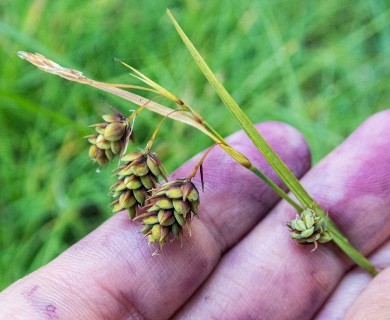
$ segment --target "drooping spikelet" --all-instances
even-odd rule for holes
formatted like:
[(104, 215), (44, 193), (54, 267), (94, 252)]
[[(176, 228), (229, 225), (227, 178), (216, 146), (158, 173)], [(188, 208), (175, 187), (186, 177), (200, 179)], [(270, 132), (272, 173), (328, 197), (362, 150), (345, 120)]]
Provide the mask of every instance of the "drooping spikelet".
[(314, 243), (316, 246), (318, 241), (320, 243), (325, 243), (331, 240), (333, 238), (328, 231), (326, 218), (320, 217), (316, 215), (315, 211), (309, 208), (305, 208), (300, 215), (297, 215), (295, 219), (290, 221), (287, 225), (291, 232), (291, 237), (297, 240), (298, 243), (303, 244), (307, 244)]
[(112, 203), (113, 207), (113, 212), (117, 212), (121, 210), (127, 209), (131, 219), (138, 215), (140, 206), (144, 205), (148, 195), (148, 191), (156, 187), (160, 176), (166, 179), (167, 172), (161, 162), (154, 153), (152, 153), (148, 150), (143, 150), (126, 155), (120, 160), (126, 163), (117, 168), (115, 174), (118, 178), (118, 181), (109, 189), (113, 196), (113, 197), (118, 198)]
[(107, 165), (116, 155), (121, 156), (125, 151), (129, 140), (132, 134), (131, 128), (126, 118), (119, 112), (117, 110), (115, 114), (102, 115), (105, 122), (92, 125), (91, 127), (95, 128), (97, 133), (85, 137), (92, 145), (89, 150), (89, 156), (100, 165)]
[(199, 198), (199, 194), (194, 184), (188, 179), (180, 179), (165, 183), (159, 188), (155, 190), (149, 199), (149, 203), (143, 208), (146, 212), (139, 216), (144, 227), (141, 232), (148, 236), (149, 243), (155, 243), (164, 244), (170, 237), (177, 238), (182, 234), (183, 228), (191, 222), (193, 215), (198, 215)]

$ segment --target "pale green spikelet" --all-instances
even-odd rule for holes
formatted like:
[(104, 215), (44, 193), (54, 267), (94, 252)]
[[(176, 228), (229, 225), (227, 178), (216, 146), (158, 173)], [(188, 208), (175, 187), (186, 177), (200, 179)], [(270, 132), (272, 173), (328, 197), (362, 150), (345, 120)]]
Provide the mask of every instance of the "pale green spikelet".
[(290, 221), (287, 225), (291, 232), (291, 237), (301, 244), (309, 244), (314, 243), (316, 247), (318, 243), (325, 243), (331, 241), (332, 237), (328, 230), (327, 222), (325, 217), (320, 217), (316, 215), (315, 211), (309, 208), (307, 208), (297, 215), (295, 219)]

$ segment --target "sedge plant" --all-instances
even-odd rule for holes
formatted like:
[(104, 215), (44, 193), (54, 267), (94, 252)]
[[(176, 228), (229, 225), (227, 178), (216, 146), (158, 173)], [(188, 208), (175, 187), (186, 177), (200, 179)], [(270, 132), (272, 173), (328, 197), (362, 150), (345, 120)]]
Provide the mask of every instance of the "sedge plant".
[[(112, 207), (113, 211), (127, 210), (130, 219), (140, 222), (143, 227), (141, 232), (146, 235), (150, 243), (155, 243), (161, 246), (170, 239), (181, 238), (187, 228), (191, 233), (191, 221), (198, 213), (199, 204), (201, 200), (199, 192), (191, 180), (199, 169), (201, 176), (203, 186), (202, 164), (208, 153), (207, 151), (194, 169), (187, 177), (169, 181), (167, 172), (156, 154), (152, 152), (152, 146), (160, 125), (167, 118), (192, 126), (208, 136), (229, 155), (240, 164), (257, 175), (297, 211), (296, 216), (286, 224), (291, 233), (291, 238), (296, 240), (299, 244), (313, 244), (315, 250), (319, 244), (332, 241), (344, 251), (350, 258), (373, 276), (377, 275), (377, 270), (348, 240), (320, 205), (312, 198), (299, 181), (256, 129), (251, 121), (242, 110), (214, 74), (179, 25), (168, 9), (167, 13), (176, 30), (198, 66), (228, 109), (254, 144), (297, 200), (293, 198), (250, 162), (246, 156), (229, 145), (217, 131), (193, 108), (162, 86), (132, 67), (121, 61), (119, 62), (133, 71), (132, 75), (142, 81), (147, 86), (140, 86), (125, 84), (112, 84), (93, 80), (85, 76), (79, 71), (63, 67), (41, 55), (24, 52), (18, 52), (19, 56), (43, 70), (69, 80), (88, 85), (113, 94), (140, 106), (137, 110), (127, 117), (114, 108), (112, 114), (103, 115), (104, 122), (92, 125), (96, 132), (86, 137), (90, 143), (89, 156), (98, 164), (103, 166), (117, 158), (118, 166), (113, 175), (118, 179), (110, 189), (110, 193), (113, 198)], [(130, 153), (126, 153), (129, 144), (133, 137), (134, 129), (134, 119), (145, 109), (164, 116), (145, 149)], [(176, 104), (176, 109), (162, 105), (128, 90), (141, 90), (150, 91)], [(165, 183), (160, 183), (160, 179), (166, 179)]]

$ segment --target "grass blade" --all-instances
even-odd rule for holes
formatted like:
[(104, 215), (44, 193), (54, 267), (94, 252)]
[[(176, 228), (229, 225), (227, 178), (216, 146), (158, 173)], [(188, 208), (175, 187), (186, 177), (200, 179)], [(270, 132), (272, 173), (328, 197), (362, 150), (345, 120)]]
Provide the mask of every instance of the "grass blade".
[(221, 99), (239, 123), (240, 125), (252, 141), (261, 152), (272, 167), (282, 179), (287, 186), (294, 194), (303, 205), (308, 207), (312, 206), (314, 200), (309, 195), (301, 185), (298, 180), (280, 158), (272, 149), (266, 141), (256, 129), (251, 121), (237, 104), (214, 74), (176, 21), (168, 9), (167, 11), (168, 15), (186, 46), (201, 70), (214, 88)]
[(215, 90), (223, 102), (239, 123), (248, 136), (263, 155), (271, 166), (304, 207), (313, 208), (318, 215), (329, 219), (329, 230), (331, 233), (334, 241), (352, 260), (374, 276), (378, 273), (374, 266), (355, 248), (349, 242), (332, 220), (328, 217), (326, 213), (314, 200), (302, 186), (299, 181), (275, 152), (256, 129), (251, 121), (234, 100), (214, 74), (179, 25), (169, 10), (166, 11), (170, 19), (196, 63)]

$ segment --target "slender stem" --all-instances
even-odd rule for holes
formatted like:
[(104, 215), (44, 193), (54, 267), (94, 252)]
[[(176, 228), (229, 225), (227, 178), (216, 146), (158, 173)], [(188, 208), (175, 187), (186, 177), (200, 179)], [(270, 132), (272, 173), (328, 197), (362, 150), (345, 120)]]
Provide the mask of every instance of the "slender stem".
[(368, 259), (363, 256), (348, 240), (343, 234), (336, 224), (335, 224), (333, 220), (329, 218), (322, 208), (319, 207), (318, 204), (314, 204), (315, 208), (314, 209), (316, 213), (325, 216), (328, 222), (328, 229), (332, 236), (332, 239), (339, 248), (353, 261), (373, 276), (377, 276), (378, 272)]
[(256, 174), (258, 176), (268, 185), (282, 198), (295, 208), (298, 212), (302, 212), (303, 208), (291, 198), (290, 198), (288, 194), (283, 191), (280, 187), (271, 180), (257, 168), (253, 166), (250, 170)]
[(214, 144), (203, 154), (201, 158), (198, 162), (194, 168), (192, 173), (187, 177), (190, 179), (192, 179), (196, 174), (198, 170), (202, 165), (205, 159), (210, 152), (217, 144)]
[[(287, 166), (273, 150), (262, 136), (256, 129), (251, 121), (228, 92), (212, 71), (175, 19), (167, 8), (167, 13), (170, 19), (196, 63), (222, 100), (225, 105), (236, 119), (257, 148), (259, 149), (265, 158), (289, 189), (304, 206), (309, 208), (313, 206), (315, 211), (319, 216), (326, 217), (330, 222), (331, 220), (326, 214), (307, 192)], [(346, 239), (338, 229), (335, 224), (331, 222), (328, 229), (335, 237), (334, 241), (354, 262), (361, 266), (367, 271), (373, 275), (377, 272), (370, 262), (347, 241), (342, 241), (342, 239)]]
[(162, 97), (162, 95), (158, 95), (150, 99), (143, 104), (132, 113), (127, 119), (129, 122), (135, 118), (139, 113), (147, 107), (149, 103), (160, 97)]
[(166, 119), (172, 114), (176, 112), (183, 112), (183, 110), (173, 110), (173, 111), (169, 113), (161, 119), (154, 132), (151, 138), (148, 143), (146, 148), (147, 150), (151, 150), (153, 144), (159, 130), (160, 130), (161, 126)]
[(184, 104), (181, 100), (169, 91), (167, 90), (163, 87), (153, 81), (145, 75), (136, 69), (122, 61), (118, 60), (121, 64), (125, 66), (137, 74), (135, 75), (131, 75), (149, 85), (151, 87), (156, 91), (160, 93), (167, 98), (172, 101), (180, 105)]
[(365, 256), (361, 257), (361, 253), (349, 243), (349, 241), (343, 236), (338, 231), (332, 230), (331, 235), (332, 233), (333, 240), (340, 248), (346, 254), (361, 267), (373, 276), (377, 276), (378, 272), (375, 267), (371, 264), (369, 260), (364, 257)]
[[(249, 167), (247, 163), (243, 163), (239, 161), (230, 153), (225, 149), (225, 151), (231, 156), (239, 163), (256, 174), (259, 177), (277, 193), (280, 197), (284, 199), (290, 204), (299, 212), (303, 211), (303, 208), (298, 204), (286, 193), (276, 184), (256, 167), (249, 162)], [(192, 108), (186, 104), (183, 104), (183, 107), (186, 107), (193, 114), (195, 118), (202, 122), (203, 126), (211, 133), (215, 136), (216, 139), (220, 140), (222, 145), (228, 146), (227, 142), (223, 138), (216, 130), (203, 119), (199, 113), (198, 113)]]

